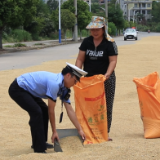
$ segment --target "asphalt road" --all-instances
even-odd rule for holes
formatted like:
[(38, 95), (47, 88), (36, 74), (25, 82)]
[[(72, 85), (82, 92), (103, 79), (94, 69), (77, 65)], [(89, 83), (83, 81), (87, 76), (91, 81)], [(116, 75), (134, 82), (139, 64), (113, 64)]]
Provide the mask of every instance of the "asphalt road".
[[(76, 43), (72, 44), (62, 45), (59, 46), (47, 48), (36, 50), (32, 50), (20, 52), (14, 52), (10, 53), (0, 54), (0, 71), (5, 70), (16, 69), (20, 68), (24, 68), (32, 66), (41, 64), (43, 62), (55, 60), (66, 59), (75, 59), (77, 54), (78, 54), (80, 43)], [(114, 38), (118, 46), (134, 44), (137, 41), (133, 40), (130, 40), (124, 41), (123, 35), (119, 37), (116, 37)], [(139, 32), (138, 35), (138, 41), (145, 37), (152, 36), (160, 36), (160, 33), (155, 33)], [(30, 43), (32, 42), (27, 42)]]

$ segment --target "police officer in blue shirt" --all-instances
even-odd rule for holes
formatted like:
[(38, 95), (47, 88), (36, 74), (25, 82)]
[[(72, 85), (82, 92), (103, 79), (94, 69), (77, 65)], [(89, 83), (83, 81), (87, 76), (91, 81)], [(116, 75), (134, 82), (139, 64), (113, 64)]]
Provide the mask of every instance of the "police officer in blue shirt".
[[(32, 137), (32, 146), (31, 146), (34, 150), (34, 152), (42, 153), (46, 153), (45, 150), (54, 146), (47, 143), (48, 127), (48, 121), (50, 120), (52, 131), (53, 133), (51, 138), (53, 143), (55, 139), (59, 140), (58, 134), (56, 130), (55, 115), (55, 110), (56, 100), (59, 96), (66, 109), (68, 115), (70, 119), (78, 131), (83, 140), (85, 139), (85, 135), (78, 121), (75, 113), (70, 103), (69, 97), (70, 95), (70, 87), (74, 86), (79, 80), (80, 82), (80, 77), (88, 73), (71, 64), (67, 63), (67, 66), (63, 69), (61, 73), (56, 74), (50, 72), (42, 71), (27, 73), (20, 76), (13, 81), (9, 88), (9, 94), (12, 99), (23, 109), (27, 111), (30, 117), (29, 123)], [(48, 99), (48, 105), (41, 99)]]

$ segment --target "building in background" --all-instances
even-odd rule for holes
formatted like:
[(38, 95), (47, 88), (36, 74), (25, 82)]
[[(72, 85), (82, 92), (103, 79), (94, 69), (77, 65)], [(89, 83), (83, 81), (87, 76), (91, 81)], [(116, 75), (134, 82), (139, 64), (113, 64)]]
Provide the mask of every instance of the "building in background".
[[(133, 21), (133, 22), (138, 19), (137, 16), (139, 15), (143, 15), (143, 18), (146, 20), (148, 20), (152, 18), (151, 14), (152, 6), (152, 2), (156, 0), (116, 0), (115, 4), (115, 8), (117, 4), (119, 4), (122, 11), (123, 11), (123, 15), (125, 19), (129, 21)], [(100, 5), (105, 3), (105, 0), (97, 0), (97, 3), (98, 1)], [(93, 0), (83, 0), (86, 2), (90, 5), (91, 5), (92, 1)], [(47, 3), (48, 0), (42, 0), (46, 3)], [(62, 3), (68, 0), (61, 0)], [(108, 0), (108, 4), (110, 1), (112, 0)], [(57, 1), (59, 0), (55, 0)], [(141, 20), (140, 18), (139, 20)]]
[(123, 6), (123, 10), (122, 8), (124, 15), (124, 17), (129, 21), (135, 21), (135, 17), (137, 21), (138, 18), (137, 17), (138, 15), (142, 15), (140, 19), (138, 20), (140, 21), (142, 20), (142, 16), (145, 20), (148, 20), (152, 18), (151, 13), (152, 8), (152, 4), (153, 0), (124, 0)]
[[(152, 6), (152, 2), (156, 0), (116, 0), (115, 4), (115, 8), (117, 4), (119, 4), (122, 11), (123, 11), (123, 15), (126, 20), (135, 22), (135, 19), (140, 21), (142, 20), (142, 18), (143, 16), (143, 19), (148, 20), (152, 18), (151, 14)], [(105, 3), (105, 0), (96, 0), (98, 1), (100, 5)], [(85, 1), (89, 3), (89, 0), (83, 0)], [(108, 0), (108, 4), (110, 1), (112, 0)], [(137, 18), (137, 16), (140, 16), (140, 18)]]

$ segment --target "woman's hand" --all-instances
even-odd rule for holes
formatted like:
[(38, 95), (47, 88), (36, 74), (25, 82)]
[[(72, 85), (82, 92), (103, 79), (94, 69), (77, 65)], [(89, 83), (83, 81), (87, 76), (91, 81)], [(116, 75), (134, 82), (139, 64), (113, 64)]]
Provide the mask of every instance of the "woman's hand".
[(105, 76), (106, 80), (108, 80), (110, 76), (111, 75), (107, 73), (103, 76)]
[(109, 66), (104, 76), (106, 77), (106, 80), (108, 80), (110, 76), (113, 72), (116, 66), (117, 60), (117, 55), (115, 56), (109, 56)]

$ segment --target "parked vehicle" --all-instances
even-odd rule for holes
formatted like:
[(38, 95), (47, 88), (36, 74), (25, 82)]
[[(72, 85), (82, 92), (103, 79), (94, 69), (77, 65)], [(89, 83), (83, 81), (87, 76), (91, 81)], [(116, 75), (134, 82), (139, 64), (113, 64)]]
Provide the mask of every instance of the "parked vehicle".
[(129, 28), (131, 29), (126, 29), (124, 33), (124, 41), (128, 39), (133, 39), (137, 40), (138, 38), (138, 31), (134, 30), (136, 29)]

